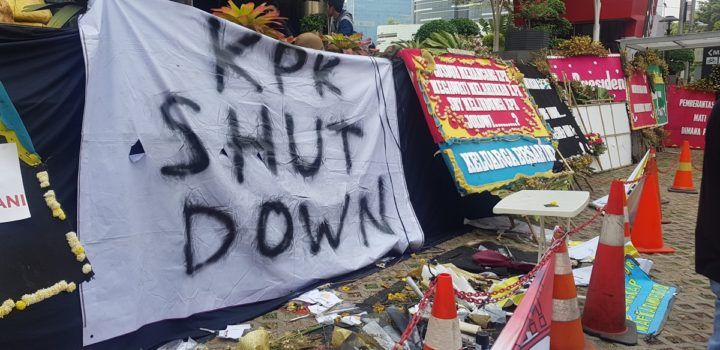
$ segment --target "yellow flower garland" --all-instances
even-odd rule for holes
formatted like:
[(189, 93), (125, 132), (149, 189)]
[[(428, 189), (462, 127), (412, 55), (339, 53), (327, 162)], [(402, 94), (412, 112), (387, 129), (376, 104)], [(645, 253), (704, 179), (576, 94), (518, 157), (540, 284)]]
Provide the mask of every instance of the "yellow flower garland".
[(8, 299), (1, 304), (0, 305), (0, 319), (9, 314), (13, 309), (16, 305), (16, 304), (12, 299)]
[(74, 282), (67, 283), (64, 279), (50, 287), (38, 290), (34, 293), (30, 294), (26, 294), (22, 296), (21, 300), (15, 303), (15, 308), (18, 310), (23, 310), (27, 307), (52, 297), (64, 291), (69, 293), (75, 291), (77, 287)]
[[(80, 262), (85, 261), (86, 257), (84, 248), (78, 238), (76, 233), (71, 231), (66, 234), (66, 239), (73, 253), (76, 257), (76, 260)], [(86, 268), (83, 266), (83, 270)], [(85, 264), (88, 265), (90, 264)]]
[(52, 189), (44, 194), (45, 201), (48, 206), (52, 211), (53, 217), (57, 218), (61, 220), (65, 220), (66, 216), (64, 212), (61, 207), (60, 203), (57, 201), (55, 193)]

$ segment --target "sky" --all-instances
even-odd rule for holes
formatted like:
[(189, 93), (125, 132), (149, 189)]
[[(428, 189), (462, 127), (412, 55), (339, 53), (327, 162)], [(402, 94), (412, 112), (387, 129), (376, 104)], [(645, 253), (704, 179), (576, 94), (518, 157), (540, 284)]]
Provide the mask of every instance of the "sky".
[[(664, 0), (667, 6), (666, 12), (665, 15), (668, 16), (672, 16), (679, 17), (679, 12), (680, 0)], [(703, 1), (704, 0), (697, 0), (696, 8), (697, 7), (699, 7), (699, 3)], [(692, 0), (688, 0), (689, 3)]]
[(665, 2), (667, 6), (665, 15), (668, 16), (673, 16), (677, 17), (679, 16), (679, 12), (680, 0), (665, 0)]

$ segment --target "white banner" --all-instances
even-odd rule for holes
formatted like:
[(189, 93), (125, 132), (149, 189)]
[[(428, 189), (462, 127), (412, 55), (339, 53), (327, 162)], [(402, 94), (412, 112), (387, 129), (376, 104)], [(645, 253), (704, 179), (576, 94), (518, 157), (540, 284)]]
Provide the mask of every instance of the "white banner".
[(31, 217), (24, 189), (17, 150), (17, 145), (13, 143), (0, 144), (0, 223), (22, 220)]
[(422, 244), (423, 235), (409, 200), (402, 167), (391, 65), (387, 60), (307, 50), (281, 43), (193, 8), (161, 0), (132, 1), (96, 0), (81, 20), (80, 27), (87, 57), (87, 91), (80, 168), (79, 207), (79, 232), (98, 276), (82, 290), (86, 323), (84, 342), (88, 345), (136, 330), (143, 325), (163, 319), (186, 317), (195, 313), (284, 296), (316, 279), (328, 278), (359, 269), (395, 249), (399, 251)]

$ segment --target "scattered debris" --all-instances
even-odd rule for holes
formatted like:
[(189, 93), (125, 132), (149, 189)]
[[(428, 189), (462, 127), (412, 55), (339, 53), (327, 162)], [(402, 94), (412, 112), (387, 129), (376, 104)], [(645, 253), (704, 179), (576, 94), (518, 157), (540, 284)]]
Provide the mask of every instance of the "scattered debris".
[(379, 260), (374, 264), (378, 267), (382, 269), (386, 268), (387, 264), (393, 261), (395, 259), (392, 257), (386, 257), (384, 258)]
[(158, 348), (158, 350), (195, 350), (199, 348), (198, 343), (194, 340), (189, 337), (187, 341), (180, 339), (172, 341), (163, 345)]
[(237, 350), (270, 350), (270, 339), (269, 334), (266, 330), (261, 328), (250, 332), (241, 338), (238, 342), (237, 346)]

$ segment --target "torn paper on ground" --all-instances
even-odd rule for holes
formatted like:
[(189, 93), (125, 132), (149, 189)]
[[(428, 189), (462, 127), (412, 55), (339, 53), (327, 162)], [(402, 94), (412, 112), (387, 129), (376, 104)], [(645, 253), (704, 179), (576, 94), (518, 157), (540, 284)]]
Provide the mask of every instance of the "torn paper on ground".
[(474, 288), (473, 288), (465, 278), (461, 277), (453, 271), (453, 270), (442, 265), (436, 265), (429, 269), (428, 270), (428, 265), (424, 265), (422, 269), (422, 277), (424, 282), (430, 281), (431, 278), (438, 275), (442, 273), (447, 273), (451, 275), (453, 283), (454, 289), (465, 292), (475, 292)]
[(308, 309), (312, 314), (317, 315), (323, 313), (331, 308), (336, 305), (343, 301), (332, 292), (328, 291), (322, 291), (315, 289), (301, 295), (293, 300), (301, 301), (309, 304)]
[(222, 338), (238, 340), (244, 335), (244, 333), (252, 328), (250, 324), (241, 324), (239, 325), (227, 325), (226, 329), (218, 331), (218, 337)]

